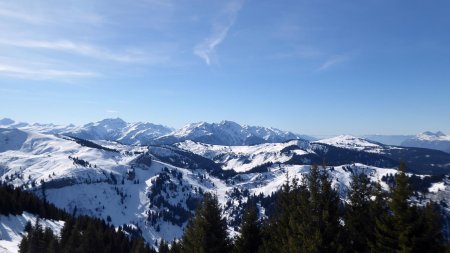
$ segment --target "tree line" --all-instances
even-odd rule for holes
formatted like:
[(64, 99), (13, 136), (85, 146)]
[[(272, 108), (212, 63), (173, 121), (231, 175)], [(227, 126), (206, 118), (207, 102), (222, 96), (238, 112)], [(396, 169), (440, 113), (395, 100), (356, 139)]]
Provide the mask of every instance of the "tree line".
[(340, 199), (337, 190), (333, 188), (331, 179), (325, 168), (312, 166), (310, 172), (301, 179), (286, 180), (278, 196), (275, 213), (269, 218), (261, 221), (257, 206), (253, 204), (246, 209), (240, 228), (240, 234), (234, 238), (230, 238), (222, 211), (216, 196), (207, 193), (203, 202), (189, 223), (181, 240), (173, 243), (171, 248), (164, 243), (162, 252), (183, 253), (223, 253), (227, 252), (242, 253), (294, 253), (363, 252), (403, 253), (450, 252), (449, 247), (442, 234), (442, 218), (439, 207), (431, 202), (422, 207), (411, 202), (412, 191), (405, 170), (405, 165), (401, 164), (393, 186), (389, 192), (383, 191), (379, 183), (372, 182), (365, 173), (355, 173), (352, 178), (346, 202)]
[[(43, 200), (31, 193), (12, 186), (0, 183), (0, 215), (20, 215), (24, 212), (28, 212), (39, 217), (35, 224), (27, 223), (25, 226), (25, 235), (21, 241), (19, 247), (19, 253), (42, 253), (46, 252), (55, 253), (99, 252), (130, 253), (155, 253), (156, 251), (146, 243), (142, 237), (138, 236), (130, 236), (130, 230), (120, 227), (117, 229), (103, 220), (85, 216), (75, 216), (64, 211), (47, 202), (43, 193)], [(48, 219), (65, 221), (60, 235), (56, 235), (50, 228), (44, 228), (40, 221), (42, 218)]]
[[(159, 253), (283, 253), (372, 252), (403, 253), (450, 252), (449, 244), (444, 240), (442, 229), (443, 218), (439, 206), (431, 202), (421, 206), (410, 200), (413, 195), (404, 164), (401, 164), (392, 186), (388, 192), (384, 191), (379, 183), (371, 181), (366, 174), (354, 172), (346, 200), (342, 202), (336, 189), (332, 187), (332, 180), (326, 169), (312, 166), (309, 172), (300, 180), (296, 178), (288, 179), (276, 195), (276, 207), (271, 217), (261, 217), (261, 213), (256, 203), (249, 203), (244, 213), (238, 235), (232, 237), (217, 196), (206, 193), (194, 216), (189, 220), (182, 238), (170, 243), (162, 241), (157, 245)], [(137, 252), (142, 253), (157, 252), (138, 236), (130, 236), (126, 229), (116, 228), (102, 220), (84, 216), (74, 217), (29, 193), (4, 185), (0, 185), (0, 214), (20, 214), (24, 211), (30, 212), (45, 218), (65, 220), (65, 224), (59, 237), (38, 222), (26, 226), (26, 234), (20, 244), (20, 252)]]

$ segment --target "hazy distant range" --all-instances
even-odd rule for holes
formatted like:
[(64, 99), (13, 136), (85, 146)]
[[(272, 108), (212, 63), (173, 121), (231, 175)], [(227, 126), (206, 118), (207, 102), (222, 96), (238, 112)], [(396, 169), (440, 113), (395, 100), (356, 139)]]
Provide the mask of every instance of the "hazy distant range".
[[(358, 136), (367, 139), (384, 144), (389, 145), (394, 145), (401, 146), (404, 141), (415, 137), (415, 135), (388, 135), (374, 134), (371, 134), (367, 135), (362, 135)], [(336, 135), (312, 135), (316, 140), (333, 137)]]

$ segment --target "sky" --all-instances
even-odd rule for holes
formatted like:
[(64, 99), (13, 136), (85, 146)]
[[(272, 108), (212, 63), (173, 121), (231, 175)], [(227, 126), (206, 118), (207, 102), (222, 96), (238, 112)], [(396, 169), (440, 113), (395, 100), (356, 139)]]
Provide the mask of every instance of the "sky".
[(44, 0), (0, 0), (0, 118), (8, 117), (18, 121), (65, 124), (78, 124), (118, 117), (130, 122), (145, 121), (177, 128), (191, 122), (232, 120), (242, 124), (269, 126), (304, 134), (319, 135), (350, 134), (414, 134), (428, 130), (450, 132), (450, 1), (344, 0), (287, 0), (283, 1), (263, 0), (137, 0), (131, 1), (109, 0)]

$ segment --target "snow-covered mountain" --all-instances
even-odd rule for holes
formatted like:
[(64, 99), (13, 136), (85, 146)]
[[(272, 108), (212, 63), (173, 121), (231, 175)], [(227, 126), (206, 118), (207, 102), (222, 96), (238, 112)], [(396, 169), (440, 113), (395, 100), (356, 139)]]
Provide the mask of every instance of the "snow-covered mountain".
[(7, 128), (18, 128), (23, 130), (48, 134), (60, 134), (90, 140), (102, 140), (117, 141), (126, 144), (141, 144), (145, 145), (150, 143), (153, 139), (167, 134), (173, 131), (173, 129), (166, 126), (143, 122), (129, 123), (119, 118), (111, 119), (106, 119), (96, 122), (86, 124), (82, 126), (69, 125), (63, 126), (52, 124), (41, 124), (37, 123), (31, 124), (20, 122), (22, 123), (17, 123), (13, 120), (5, 118), (5, 119), (0, 120), (0, 127)]
[[(40, 195), (44, 186), (47, 200), (72, 213), (85, 214), (107, 220), (116, 227), (127, 223), (136, 228), (150, 244), (162, 238), (168, 241), (181, 236), (183, 229), (205, 192), (216, 193), (225, 211), (230, 231), (235, 231), (240, 220), (244, 203), (250, 200), (260, 201), (262, 214), (271, 207), (265, 206), (272, 193), (278, 190), (286, 179), (286, 174), (300, 178), (309, 171), (311, 164), (321, 164), (325, 161), (329, 165), (328, 170), (333, 179), (333, 183), (344, 199), (352, 173), (364, 172), (373, 180), (381, 181), (384, 187), (389, 187), (382, 178), (395, 172), (400, 160), (405, 160), (411, 173), (419, 173), (422, 179), (429, 173), (439, 177), (434, 178), (425, 199), (434, 199), (450, 205), (450, 194), (441, 194), (450, 192), (450, 180), (440, 174), (450, 174), (450, 155), (439, 151), (424, 149), (390, 146), (351, 136), (342, 136), (311, 142), (301, 139), (253, 145), (216, 145), (187, 140), (170, 145), (134, 146), (106, 140), (90, 140), (58, 134), (47, 134), (24, 129), (2, 128), (0, 132), (0, 180)], [(118, 121), (104, 122), (100, 126), (109, 129), (116, 129), (128, 124)]]
[(450, 136), (445, 134), (444, 133), (439, 131), (437, 132), (431, 132), (427, 131), (419, 134), (402, 142), (401, 146), (425, 148), (440, 150), (445, 152), (450, 153)]
[(230, 121), (223, 121), (219, 123), (212, 123), (202, 122), (189, 124), (180, 129), (156, 139), (154, 143), (159, 144), (170, 144), (190, 140), (205, 143), (219, 145), (252, 145), (264, 143), (272, 143), (281, 142), (294, 139), (310, 138), (312, 137), (303, 136), (273, 128), (255, 126), (239, 125), (238, 123)]
[(174, 145), (177, 147), (209, 159), (221, 165), (223, 170), (232, 170), (236, 172), (248, 172), (256, 168), (257, 169), (262, 166), (266, 166), (276, 163), (286, 163), (292, 158), (294, 154), (301, 155), (305, 155), (309, 152), (299, 147), (307, 148), (309, 144), (307, 141), (301, 140), (293, 140), (282, 143), (267, 143), (250, 146), (227, 146), (207, 144), (188, 140)]
[(133, 123), (128, 123), (119, 118), (115, 119), (106, 119), (93, 123), (89, 123), (83, 126), (72, 129), (72, 130), (63, 132), (62, 134), (90, 140), (102, 140), (117, 141), (126, 144), (148, 144), (154, 139), (174, 131), (170, 128), (162, 125), (141, 122)]

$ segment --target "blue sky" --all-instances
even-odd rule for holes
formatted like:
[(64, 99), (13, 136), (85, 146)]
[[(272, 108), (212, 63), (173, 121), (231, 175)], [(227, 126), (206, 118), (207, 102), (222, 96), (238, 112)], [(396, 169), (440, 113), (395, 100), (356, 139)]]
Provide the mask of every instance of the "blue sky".
[(128, 121), (146, 121), (179, 127), (187, 123), (201, 121), (215, 122), (226, 119), (245, 124), (271, 126), (300, 133), (321, 135), (338, 134), (411, 134), (427, 130), (442, 130), (450, 135), (450, 1), (403, 1), (387, 0), (339, 1), (205, 0), (147, 0), (125, 1), (112, 0), (98, 1), (85, 0), (67, 1), (25, 1), (0, 1), (0, 117), (9, 117), (20, 121), (67, 124), (81, 124), (109, 117), (120, 117)]

